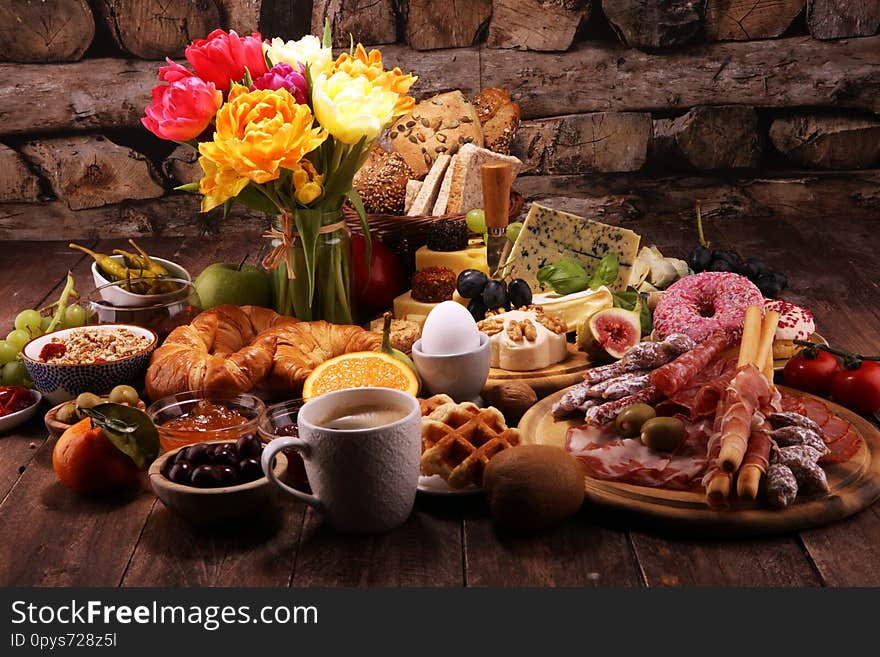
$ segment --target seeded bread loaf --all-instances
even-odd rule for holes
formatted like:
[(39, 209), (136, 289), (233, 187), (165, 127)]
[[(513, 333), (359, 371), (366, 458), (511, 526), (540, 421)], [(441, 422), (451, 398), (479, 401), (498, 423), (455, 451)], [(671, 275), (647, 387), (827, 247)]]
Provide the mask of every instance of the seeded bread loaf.
[(417, 103), (411, 113), (398, 119), (391, 128), (389, 134), (393, 150), (401, 154), (414, 173), (414, 178), (423, 179), (440, 154), (454, 155), (464, 143), (472, 143), (478, 146), (483, 146), (482, 132), (476, 108), (466, 100), (459, 90), (437, 95)]
[(436, 201), (439, 190), (443, 180), (444, 175), (451, 159), (449, 155), (442, 152), (434, 162), (419, 191), (408, 213), (409, 216), (421, 216), (430, 214)]
[(475, 99), (475, 104), (481, 125), (483, 134), (484, 147), (497, 153), (504, 154), (509, 154), (512, 143), (520, 123), (520, 109), (517, 103), (513, 102), (506, 90), (499, 88), (489, 88), (482, 91)]
[(423, 184), (421, 180), (411, 179), (407, 181), (404, 206), (404, 214), (408, 215), (414, 201)]
[(399, 215), (404, 213), (407, 184), (414, 174), (401, 155), (397, 153), (390, 153), (376, 144), (371, 151), (367, 160), (354, 177), (353, 184), (362, 198), (366, 212), (373, 214), (386, 214)]

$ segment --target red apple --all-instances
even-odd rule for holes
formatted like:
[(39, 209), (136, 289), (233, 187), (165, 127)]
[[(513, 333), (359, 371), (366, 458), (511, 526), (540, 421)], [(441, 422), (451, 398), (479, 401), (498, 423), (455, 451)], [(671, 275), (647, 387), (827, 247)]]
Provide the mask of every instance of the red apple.
[(354, 234), (352, 238), (352, 255), (353, 281), (352, 296), (361, 314), (365, 316), (388, 309), (392, 306), (394, 298), (403, 292), (407, 285), (404, 269), (397, 255), (377, 239), (372, 238), (372, 248), (371, 269), (367, 280), (366, 251), (366, 241), (362, 235)]

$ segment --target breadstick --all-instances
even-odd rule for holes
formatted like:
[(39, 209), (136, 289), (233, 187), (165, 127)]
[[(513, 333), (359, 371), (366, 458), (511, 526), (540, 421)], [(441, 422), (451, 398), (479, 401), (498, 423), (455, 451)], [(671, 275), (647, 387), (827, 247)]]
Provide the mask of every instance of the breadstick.
[(747, 309), (745, 315), (737, 367), (738, 368), (742, 367), (750, 363), (754, 363), (756, 358), (761, 330), (761, 307), (754, 305), (750, 305)]
[(719, 472), (715, 474), (708, 484), (706, 491), (708, 505), (713, 509), (724, 509), (729, 508), (729, 501), (731, 486), (731, 475)]
[(760, 332), (760, 340), (757, 347), (756, 357), (754, 361), (755, 365), (766, 374), (766, 365), (768, 358), (771, 365), (770, 369), (771, 375), (767, 377), (772, 383), (772, 345), (774, 337), (780, 317), (780, 313), (773, 310), (767, 310)]

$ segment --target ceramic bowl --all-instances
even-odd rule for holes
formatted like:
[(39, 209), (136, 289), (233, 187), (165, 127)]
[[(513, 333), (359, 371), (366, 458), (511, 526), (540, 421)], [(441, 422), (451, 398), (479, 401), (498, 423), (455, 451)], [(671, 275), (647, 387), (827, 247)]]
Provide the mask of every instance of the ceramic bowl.
[(8, 432), (26, 422), (34, 415), (39, 407), (42, 396), (40, 392), (36, 390), (31, 390), (32, 404), (22, 410), (0, 417), (0, 435)]
[(480, 332), (480, 346), (472, 351), (458, 354), (444, 355), (428, 354), (422, 351), (420, 338), (412, 346), (412, 357), (422, 381), (427, 396), (444, 393), (453, 398), (456, 402), (473, 401), (477, 399), (488, 377), (490, 366), (490, 345), (488, 335)]
[[(199, 524), (216, 524), (258, 514), (269, 506), (276, 498), (278, 488), (265, 476), (250, 482), (234, 486), (215, 488), (202, 488), (174, 483), (162, 474), (165, 463), (176, 455), (183, 447), (165, 453), (153, 462), (148, 473), (152, 489), (165, 506), (191, 522)], [(288, 467), (284, 454), (278, 454), (274, 469), (277, 476), (282, 476)], [(213, 443), (226, 443), (230, 440), (220, 440)]]
[[(34, 386), (54, 405), (73, 399), (83, 392), (92, 392), (98, 395), (106, 395), (117, 385), (129, 385), (139, 389), (151, 356), (157, 345), (158, 339), (156, 333), (149, 329), (131, 325), (109, 324), (98, 326), (87, 326), (54, 331), (35, 338), (25, 345), (22, 352), (24, 362)], [(148, 339), (149, 344), (138, 353), (121, 359), (95, 363), (63, 365), (40, 361), (39, 356), (44, 346), (54, 338), (64, 338), (78, 331), (99, 332), (125, 328)]]
[[(106, 289), (104, 299), (116, 306), (144, 306), (164, 303), (168, 300), (169, 294), (174, 298), (175, 293), (150, 295), (137, 294), (118, 287)], [(191, 281), (191, 276), (185, 268), (171, 261), (151, 256), (152, 260), (161, 265), (169, 272), (169, 277)], [(95, 285), (99, 288), (113, 282), (102, 274), (96, 262), (92, 262), (91, 269)], [(112, 255), (111, 257), (118, 262), (123, 263), (123, 255)]]
[[(265, 403), (257, 396), (247, 393), (235, 395), (207, 395), (194, 391), (188, 391), (159, 399), (147, 408), (147, 414), (156, 426), (159, 433), (160, 443), (163, 449), (170, 450), (198, 442), (234, 442), (244, 434), (258, 434), (257, 425), (266, 408)], [(197, 403), (206, 399), (212, 402), (223, 405), (238, 412), (247, 418), (247, 422), (229, 428), (205, 431), (173, 429), (163, 425), (190, 412)]]

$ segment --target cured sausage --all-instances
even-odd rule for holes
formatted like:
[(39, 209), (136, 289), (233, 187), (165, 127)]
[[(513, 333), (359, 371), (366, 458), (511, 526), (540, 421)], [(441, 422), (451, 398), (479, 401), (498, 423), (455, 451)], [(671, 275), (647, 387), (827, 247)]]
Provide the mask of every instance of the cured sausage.
[(663, 395), (657, 388), (649, 384), (647, 387), (636, 393), (604, 404), (586, 409), (585, 418), (587, 423), (600, 424), (604, 424), (613, 421), (619, 412), (628, 406), (638, 403), (652, 404), (662, 399)]
[(731, 338), (727, 333), (719, 332), (711, 335), (704, 342), (693, 349), (682, 354), (669, 363), (661, 366), (652, 372), (650, 378), (651, 383), (668, 397), (672, 395), (677, 391), (687, 387), (691, 380), (700, 372), (725, 349), (731, 344)]
[(598, 383), (591, 387), (588, 393), (589, 397), (598, 399), (613, 400), (618, 399), (637, 392), (649, 385), (648, 378), (648, 372), (640, 371), (629, 372), (617, 377)]

